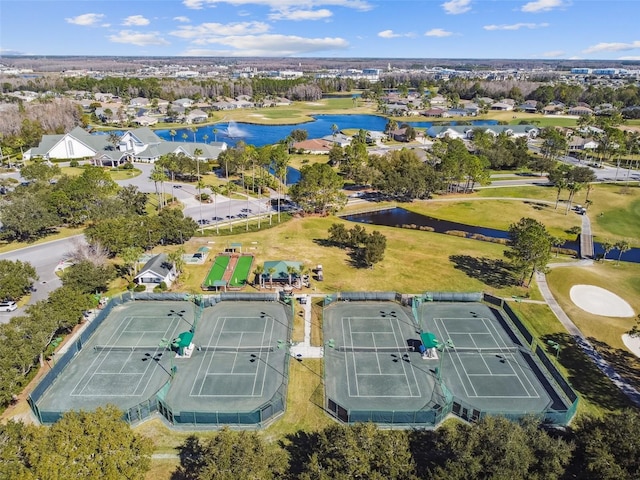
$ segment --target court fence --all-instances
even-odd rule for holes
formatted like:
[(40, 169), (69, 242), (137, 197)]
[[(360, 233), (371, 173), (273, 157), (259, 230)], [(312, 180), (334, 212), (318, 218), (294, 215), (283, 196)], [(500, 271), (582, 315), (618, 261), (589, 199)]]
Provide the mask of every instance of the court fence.
[[(77, 340), (69, 345), (65, 353), (55, 359), (53, 367), (41, 380), (27, 398), (29, 404), (35, 416), (41, 424), (53, 424), (63, 416), (63, 411), (49, 411), (41, 410), (38, 405), (44, 394), (83, 347), (96, 330), (106, 319), (115, 307), (129, 302), (142, 301), (186, 301), (195, 303), (198, 308), (196, 315), (201, 315), (203, 307), (212, 306), (221, 301), (277, 301), (277, 294), (245, 294), (229, 293), (217, 295), (198, 295), (166, 293), (126, 292), (118, 297), (114, 297), (100, 310), (92, 321), (84, 329)], [(174, 423), (215, 427), (231, 424), (251, 425), (261, 427), (284, 412), (286, 407), (286, 396), (289, 373), (289, 362), (285, 360), (285, 364), (282, 383), (272, 398), (256, 409), (249, 412), (228, 412), (194, 411), (175, 412), (165, 399), (171, 385), (171, 378), (155, 393), (135, 406), (127, 408), (123, 414), (123, 418), (132, 425), (145, 420), (157, 412), (173, 425)], [(291, 316), (288, 320), (289, 327), (288, 338), (290, 338), (293, 321), (289, 308), (284, 311)]]
[[(382, 411), (347, 409), (331, 398), (326, 398), (325, 409), (330, 415), (345, 423), (369, 421), (383, 424), (433, 427), (439, 424), (450, 414), (470, 422), (475, 422), (486, 416), (501, 416), (517, 422), (528, 416), (536, 416), (541, 422), (551, 425), (567, 425), (575, 415), (578, 403), (578, 396), (540, 346), (535, 344), (534, 338), (515, 312), (503, 298), (479, 292), (466, 293), (454, 292), (427, 292), (412, 297), (411, 305), (412, 312), (417, 325), (421, 324), (420, 308), (426, 302), (477, 302), (482, 301), (501, 308), (505, 312), (512, 324), (505, 321), (505, 327), (513, 333), (518, 332), (525, 342), (518, 341), (523, 347), (513, 347), (520, 352), (537, 377), (547, 390), (552, 400), (542, 412), (509, 412), (498, 410), (480, 410), (452, 394), (443, 381), (434, 391), (440, 390), (437, 398), (432, 398), (424, 409), (417, 411)], [(325, 299), (325, 306), (339, 300), (343, 294), (337, 293)]]

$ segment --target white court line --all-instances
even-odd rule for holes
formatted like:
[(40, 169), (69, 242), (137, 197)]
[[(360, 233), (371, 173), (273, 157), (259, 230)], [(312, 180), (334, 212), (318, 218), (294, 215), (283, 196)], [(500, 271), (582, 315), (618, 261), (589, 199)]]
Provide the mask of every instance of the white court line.
[[(399, 319), (395, 318), (396, 321), (395, 326), (391, 319), (389, 321), (394, 337), (397, 346), (406, 348), (406, 345), (402, 345), (398, 339), (397, 329), (401, 334), (402, 328), (399, 323)], [(402, 362), (402, 366), (405, 378), (409, 391), (409, 392), (413, 397), (412, 387), (411, 383), (407, 374), (406, 367), (404, 357), (397, 359)], [(418, 390), (418, 396), (422, 395), (421, 394), (419, 386), (417, 379), (415, 375), (415, 371), (412, 366), (410, 370), (413, 376), (414, 380), (414, 384)], [(400, 335), (401, 342), (405, 342), (404, 338)]]
[[(451, 362), (454, 368), (467, 397), (470, 396), (467, 389), (465, 384), (453, 358), (451, 358)], [(445, 343), (445, 345), (448, 337), (442, 336), (442, 330), (439, 325), (442, 324), (442, 327), (447, 334), (448, 335), (443, 319), (439, 318), (439, 322), (434, 321), (434, 323)], [(444, 355), (447, 349), (446, 345), (441, 353), (441, 355)], [(474, 388), (472, 382), (469, 377), (468, 379), (472, 389)], [(440, 370), (439, 374), (442, 379), (442, 373)], [(476, 393), (475, 388), (473, 393)]]
[[(200, 378), (200, 373), (207, 357), (206, 352), (202, 359), (199, 366), (190, 391), (189, 396), (198, 396), (193, 394), (196, 387), (197, 379)], [(209, 338), (208, 345), (212, 345), (212, 339), (216, 333), (221, 317), (216, 317), (214, 325)], [(208, 366), (203, 376), (206, 377), (206, 372), (208, 372)], [(201, 383), (200, 392), (202, 388), (202, 383), (204, 383), (204, 378)], [(218, 336), (220, 333), (218, 331)]]
[[(490, 368), (486, 362), (484, 355), (480, 354), (480, 355), (485, 366), (488, 372), (491, 373), (491, 369)], [(470, 335), (470, 338), (475, 347), (478, 348), (478, 347), (473, 337), (473, 335)], [(467, 376), (471, 376), (472, 375), (467, 372)]]
[[(515, 357), (511, 354), (513, 362), (508, 362), (511, 369), (518, 377), (518, 379), (523, 388), (525, 392), (533, 398), (541, 398), (537, 390), (533, 385), (522, 368), (522, 367)], [(536, 395), (531, 395), (531, 391), (525, 386), (520, 375), (519, 376), (513, 367), (512, 363), (515, 363), (525, 379), (535, 394)], [(488, 325), (498, 333), (495, 326), (492, 322)], [(500, 335), (499, 339), (500, 338), (504, 346), (506, 347), (506, 343)]]
[[(350, 383), (349, 370), (350, 365), (354, 364), (355, 362), (354, 352), (352, 352), (352, 363), (349, 362), (349, 356), (347, 351), (344, 355), (345, 361), (345, 368), (347, 384), (349, 395), (350, 397), (351, 395), (352, 384)], [(347, 340), (347, 334), (345, 330), (345, 320), (349, 320), (349, 317), (341, 317), (342, 338)], [(356, 391), (357, 389), (357, 378), (356, 380)], [(354, 366), (354, 372), (355, 370), (355, 364)]]
[[(270, 319), (271, 328), (269, 334), (269, 342), (265, 344), (265, 339), (267, 335), (267, 322), (264, 323), (262, 336), (261, 345), (265, 345), (270, 344), (273, 340), (273, 332), (275, 324), (275, 319), (270, 315), (266, 317)], [(256, 357), (258, 362), (260, 360), (264, 362), (263, 369), (263, 373), (262, 380), (260, 388), (260, 395), (257, 396), (262, 396), (265, 386), (267, 371), (267, 367), (271, 366), (268, 364), (270, 351), (267, 351), (266, 359), (262, 360), (260, 357)], [(259, 366), (255, 373), (255, 377), (252, 391), (255, 395), (255, 388), (258, 377), (260, 367)]]

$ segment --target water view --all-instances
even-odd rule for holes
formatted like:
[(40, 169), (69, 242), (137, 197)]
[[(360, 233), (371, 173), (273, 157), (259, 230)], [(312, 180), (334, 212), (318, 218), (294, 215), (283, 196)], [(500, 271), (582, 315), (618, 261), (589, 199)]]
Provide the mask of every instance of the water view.
[[(376, 115), (316, 115), (313, 121), (289, 125), (262, 125), (232, 121), (198, 127), (195, 133), (195, 140), (199, 142), (223, 141), (232, 146), (241, 140), (248, 144), (260, 146), (275, 144), (289, 136), (292, 130), (299, 129), (307, 130), (309, 138), (318, 138), (332, 134), (332, 126), (336, 125), (340, 130), (349, 129), (362, 129), (370, 131), (384, 131), (388, 118)], [(177, 135), (173, 138), (169, 135), (170, 129), (163, 129), (155, 130), (156, 134), (166, 140), (183, 140), (183, 134), (187, 134), (187, 141), (194, 141), (194, 133), (187, 128), (175, 129)], [(428, 128), (433, 126), (433, 122), (413, 122), (408, 119), (403, 121), (416, 128)], [(473, 120), (472, 125), (495, 125), (497, 120)], [(448, 123), (455, 125), (456, 121)]]
[[(386, 210), (352, 215), (346, 215), (342, 218), (354, 222), (393, 227), (400, 227), (404, 225), (413, 225), (433, 228), (435, 233), (445, 233), (452, 230), (468, 232), (468, 237), (477, 234), (497, 238), (508, 239), (508, 232), (500, 230), (469, 225), (440, 219), (415, 213), (399, 207), (395, 207)], [(621, 260), (640, 264), (640, 248), (632, 248), (622, 254)], [(579, 252), (579, 241), (566, 241), (561, 247)], [(604, 251), (600, 243), (595, 242), (594, 249), (596, 256), (602, 256)], [(619, 250), (612, 250), (607, 255), (607, 259), (618, 259)]]

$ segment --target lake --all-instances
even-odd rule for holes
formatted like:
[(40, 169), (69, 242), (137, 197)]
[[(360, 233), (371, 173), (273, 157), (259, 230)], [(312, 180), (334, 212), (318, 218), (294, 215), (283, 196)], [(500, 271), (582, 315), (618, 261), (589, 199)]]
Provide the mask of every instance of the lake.
[[(228, 122), (198, 127), (195, 133), (197, 142), (205, 142), (204, 135), (208, 135), (207, 142), (218, 141), (224, 141), (230, 146), (234, 146), (240, 140), (255, 146), (261, 146), (275, 144), (289, 136), (292, 130), (303, 129), (308, 132), (308, 138), (318, 138), (333, 134), (331, 126), (336, 125), (340, 130), (347, 129), (363, 129), (369, 131), (384, 131), (388, 118), (376, 115), (355, 115), (340, 114), (336, 115), (316, 115), (313, 121), (289, 125), (262, 125), (238, 122)], [(176, 133), (175, 140), (182, 141), (182, 135), (186, 133), (188, 137), (186, 141), (193, 141), (195, 135), (187, 128), (175, 129)], [(412, 122), (409, 118), (398, 123), (405, 122), (416, 128), (428, 128), (433, 126), (433, 122)], [(154, 132), (163, 139), (171, 141), (170, 129), (159, 129)], [(474, 125), (497, 125), (497, 120), (476, 120), (471, 122)], [(455, 125), (456, 121), (448, 124)], [(218, 131), (214, 134), (214, 129)]]
[[(463, 224), (414, 213), (400, 207), (396, 207), (385, 210), (360, 214), (343, 216), (344, 220), (375, 225), (398, 227), (405, 225), (412, 225), (430, 227), (437, 233), (445, 233), (452, 230), (468, 232), (469, 236), (476, 234), (497, 238), (508, 239), (508, 232), (500, 230)], [(633, 248), (622, 254), (621, 260), (640, 264), (640, 248)], [(561, 247), (579, 252), (579, 244), (577, 240), (565, 242)], [(601, 244), (596, 242), (594, 246), (596, 257), (604, 253)], [(619, 250), (612, 250), (607, 255), (607, 259), (618, 259)]]

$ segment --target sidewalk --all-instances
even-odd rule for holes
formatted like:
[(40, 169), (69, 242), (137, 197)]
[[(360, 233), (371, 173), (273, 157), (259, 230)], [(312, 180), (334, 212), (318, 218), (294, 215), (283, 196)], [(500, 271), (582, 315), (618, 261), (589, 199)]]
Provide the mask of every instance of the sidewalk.
[(306, 301), (303, 305), (304, 309), (304, 341), (291, 346), (290, 351), (291, 356), (305, 358), (323, 358), (324, 351), (322, 347), (315, 347), (311, 346), (311, 321), (312, 295), (299, 295), (294, 297), (294, 301), (298, 300), (302, 297), (306, 297)]
[(545, 300), (555, 315), (565, 328), (573, 337), (577, 344), (581, 347), (584, 352), (609, 379), (636, 405), (640, 407), (640, 393), (621, 377), (610, 364), (605, 361), (573, 322), (569, 318), (553, 296), (548, 286), (544, 273), (536, 272), (536, 279), (539, 289)]

